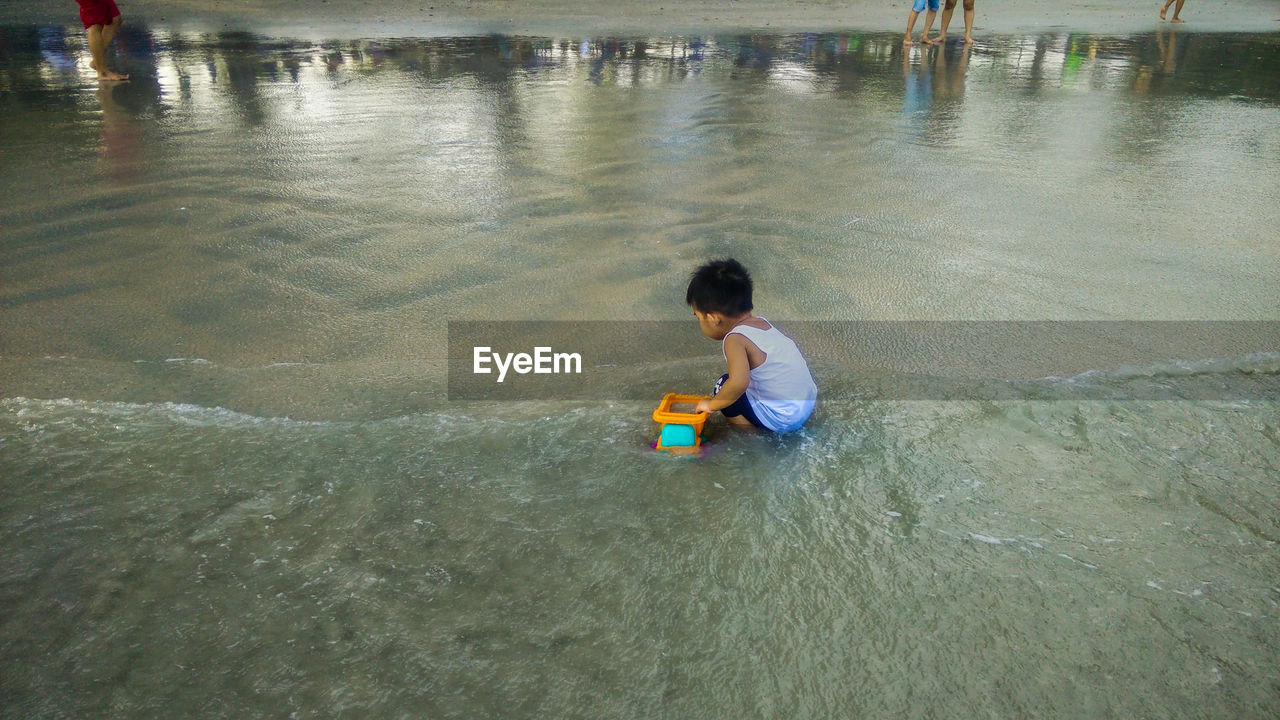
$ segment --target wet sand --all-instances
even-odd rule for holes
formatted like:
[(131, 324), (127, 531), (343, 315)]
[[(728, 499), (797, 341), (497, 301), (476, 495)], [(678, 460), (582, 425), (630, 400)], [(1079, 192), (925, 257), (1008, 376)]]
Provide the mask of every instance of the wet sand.
[[(240, 30), (300, 36), (333, 35), (376, 37), (407, 36), (451, 36), (483, 34), (553, 35), (563, 33), (636, 33), (687, 34), (710, 30), (782, 32), (858, 30), (896, 30), (904, 27), (910, 4), (904, 0), (889, 2), (852, 1), (774, 2), (770, 0), (630, 1), (601, 3), (588, 0), (539, 0), (529, 3), (498, 0), (327, 0), (307, 4), (286, 0), (120, 0), (124, 17), (193, 30)], [(1040, 4), (1008, 0), (978, 0), (975, 36), (1055, 30), (1113, 34), (1148, 31), (1160, 25), (1158, 1), (1096, 0), (1085, 3)], [(1280, 32), (1280, 0), (1238, 0), (1221, 4), (1190, 0), (1183, 10), (1184, 28), (1201, 32)], [(75, 8), (66, 3), (7, 3), (0, 7), (0, 23), (76, 23)]]

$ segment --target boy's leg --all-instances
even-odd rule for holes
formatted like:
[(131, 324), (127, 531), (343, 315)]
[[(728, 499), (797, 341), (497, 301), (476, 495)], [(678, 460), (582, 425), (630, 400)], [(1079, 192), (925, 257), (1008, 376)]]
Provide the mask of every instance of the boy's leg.
[[(738, 427), (763, 429), (763, 425), (759, 421), (745, 394), (729, 406), (724, 408), (720, 412), (730, 424)], [(712, 393), (713, 397), (718, 394), (723, 383), (730, 377), (725, 372), (715, 384)]]
[(964, 6), (965, 36), (964, 42), (969, 45), (972, 41), (971, 35), (974, 19), (974, 12), (975, 0), (964, 0)]
[(1166, 0), (1161, 10), (1159, 15), (1162, 20), (1166, 19), (1166, 13), (1171, 4), (1175, 1), (1173, 0)]
[(101, 76), (106, 67), (106, 43), (103, 32), (104, 26), (100, 24), (95, 24), (86, 29), (91, 57), (91, 66)]
[(109, 46), (121, 24), (122, 18), (118, 15), (113, 17), (109, 25), (104, 26), (102, 32), (105, 46)]
[(928, 36), (930, 32), (936, 15), (936, 10), (930, 8), (926, 15), (926, 20), (924, 28), (922, 32), (921, 41), (926, 44), (933, 44), (936, 40)]
[(1177, 0), (1173, 16), (1170, 22), (1177, 23), (1185, 22), (1179, 18), (1179, 16), (1185, 0)]
[(910, 11), (906, 32), (903, 43), (905, 45), (912, 45), (912, 39), (913, 27), (919, 14), (917, 10), (914, 9)]
[(953, 12), (956, 4), (956, 0), (946, 0), (943, 9), (941, 16), (939, 33), (934, 42), (945, 42), (947, 30)]
[(926, 44), (933, 44), (936, 40), (929, 37), (935, 17), (939, 9), (939, 0), (927, 0), (928, 11), (925, 24), (921, 38), (922, 42)]

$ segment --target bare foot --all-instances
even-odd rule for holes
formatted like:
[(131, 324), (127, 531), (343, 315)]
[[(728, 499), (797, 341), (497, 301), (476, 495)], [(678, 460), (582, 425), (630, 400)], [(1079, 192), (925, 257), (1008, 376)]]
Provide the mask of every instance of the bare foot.
[(968, 35), (966, 35), (964, 39), (964, 44), (967, 45), (971, 45), (973, 41), (972, 42), (972, 38)]
[(905, 46), (909, 46), (913, 45), (913, 43), (909, 35), (904, 38), (903, 45)]
[[(125, 74), (119, 74), (108, 70), (109, 71), (101, 71), (97, 73), (99, 81), (109, 80), (110, 81), (124, 81), (129, 79), (129, 75)], [(89, 65), (91, 69), (96, 71), (98, 70), (96, 62), (91, 61)]]
[(925, 36), (921, 38), (921, 42), (927, 45), (932, 45), (937, 43), (938, 39), (936, 36), (932, 38)]
[(1175, 16), (1175, 17), (1170, 20), (1171, 23), (1182, 23), (1186, 21), (1184, 21)]
[(933, 44), (945, 44), (946, 40), (946, 34), (939, 34), (933, 38)]
[(1166, 18), (1167, 6), (1166, 6), (1161, 9), (1161, 10), (1159, 15), (1161, 20), (1165, 20)]

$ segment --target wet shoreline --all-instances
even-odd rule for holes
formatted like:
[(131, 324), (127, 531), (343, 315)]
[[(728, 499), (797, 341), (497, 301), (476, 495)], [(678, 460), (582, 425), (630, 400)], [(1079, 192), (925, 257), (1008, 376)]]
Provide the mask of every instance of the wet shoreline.
[[(770, 2), (766, 0), (704, 0), (676, 3), (630, 1), (601, 4), (582, 0), (547, 0), (517, 3), (498, 0), (335, 0), (303, 4), (281, 0), (265, 0), (196, 2), (192, 0), (128, 0), (120, 5), (126, 20), (166, 25), (185, 31), (213, 32), (238, 30), (293, 37), (441, 37), (494, 34), (539, 36), (580, 35), (661, 35), (740, 31), (770, 33), (861, 31), (903, 31), (910, 4), (902, 2)], [(978, 0), (975, 37), (1046, 32), (1085, 32), (1097, 34), (1126, 34), (1151, 31), (1161, 26), (1158, 3), (1101, 0), (1088, 4), (1042, 6), (1013, 0)], [(1197, 32), (1280, 32), (1280, 4), (1270, 0), (1244, 0), (1223, 4), (1194, 3), (1184, 10), (1185, 30)], [(9, 3), (0, 8), (0, 25), (47, 24), (76, 25), (75, 9), (47, 3)]]
[[(13, 62), (4, 80), (11, 106), (0, 124), (16, 158), (62, 147), (60, 162), (22, 164), (0, 220), (11, 232), (0, 304), (0, 395), (192, 403), (268, 416), (385, 418), (445, 404), (446, 321), (595, 318), (600, 306), (618, 320), (684, 319), (677, 285), (689, 258), (711, 252), (753, 253), (794, 288), (760, 303), (781, 320), (1275, 320), (1277, 282), (1266, 231), (1276, 220), (1270, 192), (1247, 180), (1270, 169), (1268, 120), (1280, 105), (1270, 35), (1169, 32), (1122, 37), (1049, 33), (905, 52), (893, 33), (621, 39), (495, 37), (306, 42), (245, 33), (186, 33), (134, 23), (120, 32), (118, 60), (135, 81), (104, 90), (91, 81), (81, 32), (31, 27), (3, 36)], [(856, 378), (888, 367), (816, 343), (827, 386), (858, 393)], [(613, 397), (647, 397), (650, 382), (698, 383), (711, 368), (672, 368), (637, 357), (639, 384), (614, 388)], [(1066, 363), (1060, 353), (1042, 353), (1049, 366), (999, 377), (1030, 379), (1117, 370), (1115, 362)], [(1142, 368), (1275, 350), (1263, 344), (1218, 352), (1150, 353), (1124, 361)], [(1191, 193), (1214, 201), (1184, 215), (1177, 204)], [(1089, 121), (1061, 124), (1065, 112)]]

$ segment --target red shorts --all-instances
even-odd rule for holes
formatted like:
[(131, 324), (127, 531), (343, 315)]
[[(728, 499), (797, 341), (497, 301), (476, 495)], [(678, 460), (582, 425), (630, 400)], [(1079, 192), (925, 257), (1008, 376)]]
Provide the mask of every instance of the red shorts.
[(77, 0), (80, 6), (80, 16), (86, 29), (96, 25), (109, 25), (113, 19), (121, 14), (114, 0)]

